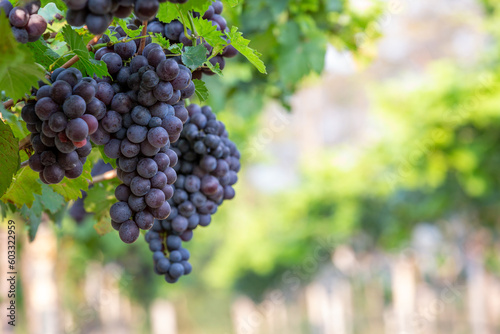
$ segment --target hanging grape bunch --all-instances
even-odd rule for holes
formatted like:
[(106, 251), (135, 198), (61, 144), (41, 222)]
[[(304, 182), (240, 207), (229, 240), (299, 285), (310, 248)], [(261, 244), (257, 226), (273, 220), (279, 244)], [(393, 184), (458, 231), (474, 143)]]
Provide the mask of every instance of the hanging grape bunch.
[(172, 145), (179, 158), (178, 162), (175, 166), (178, 176), (174, 186), (174, 195), (169, 201), (172, 213), (164, 220), (157, 220), (152, 229), (145, 236), (153, 255), (156, 273), (165, 276), (165, 280), (170, 283), (174, 283), (183, 275), (189, 274), (192, 268), (188, 262), (189, 254), (186, 249), (182, 248), (182, 242), (189, 242), (193, 237), (193, 231), (199, 226), (205, 227), (210, 224), (212, 215), (216, 213), (218, 206), (222, 205), (223, 201), (233, 199), (236, 194), (232, 186), (237, 182), (237, 173), (240, 169), (240, 154), (235, 145), (228, 138), (228, 134), (223, 123), (216, 120), (216, 116), (208, 106), (201, 107), (192, 103), (188, 108), (190, 118), (185, 124), (179, 141)]
[(47, 27), (47, 22), (43, 17), (37, 14), (40, 7), (40, 1), (29, 2), (21, 6), (14, 7), (8, 0), (2, 0), (0, 3), (0, 13), (3, 9), (4, 15), (8, 17), (12, 32), (16, 40), (20, 43), (25, 43), (37, 41), (45, 31)]
[(36, 102), (30, 101), (23, 107), (21, 115), (31, 133), (31, 143), (35, 153), (29, 157), (29, 167), (39, 173), (41, 181), (48, 184), (55, 184), (61, 182), (65, 176), (70, 179), (79, 177), (83, 171), (83, 164), (93, 148), (87, 137), (97, 130), (98, 120), (104, 116), (106, 110), (104, 105), (95, 97), (98, 86), (95, 80), (87, 77), (83, 78), (81, 72), (74, 68), (65, 69), (61, 68), (54, 71), (51, 76), (51, 85), (43, 84), (36, 92)]

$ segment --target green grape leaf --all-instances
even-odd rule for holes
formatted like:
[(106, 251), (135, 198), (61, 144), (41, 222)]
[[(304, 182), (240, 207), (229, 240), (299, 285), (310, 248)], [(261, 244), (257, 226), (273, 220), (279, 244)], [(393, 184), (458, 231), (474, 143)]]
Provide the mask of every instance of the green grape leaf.
[(14, 177), (11, 185), (7, 191), (0, 199), (2, 201), (5, 203), (11, 203), (20, 209), (24, 204), (29, 208), (31, 208), (35, 199), (34, 194), (42, 194), (42, 189), (41, 185), (38, 181), (39, 177), (37, 173), (33, 171), (28, 167), (20, 169)]
[(222, 32), (217, 30), (217, 27), (213, 25), (210, 21), (200, 18), (193, 18), (193, 23), (198, 34), (200, 36), (214, 48), (213, 54), (218, 54), (228, 43), (226, 40), (222, 38), (223, 34)]
[(98, 147), (99, 151), (101, 154), (102, 160), (107, 163), (111, 164), (115, 169), (117, 168), (116, 159), (112, 159), (106, 156), (104, 152), (104, 147), (103, 145), (99, 145)]
[(189, 0), (187, 3), (180, 5), (181, 9), (183, 10), (190, 11), (188, 10), (195, 11), (200, 13), (204, 13), (208, 8), (212, 2), (212, 0)]
[(169, 23), (177, 18), (179, 14), (177, 9), (174, 4), (169, 2), (164, 2), (166, 3), (161, 3), (160, 6), (159, 10), (157, 14), (157, 18), (162, 22), (165, 23)]
[(14, 134), (14, 137), (18, 139), (22, 139), (29, 135), (29, 132), (26, 127), (26, 123), (19, 117), (19, 114), (8, 111), (2, 106), (4, 105), (0, 105), (0, 112), (3, 118), (7, 123), (11, 129), (13, 134)]
[(19, 146), (19, 141), (14, 136), (9, 126), (5, 124), (0, 119), (0, 164), (1, 168), (0, 177), (0, 196), (4, 195), (8, 189), (12, 182), (12, 178), (13, 176), (19, 168), (20, 162), (18, 144)]
[(91, 167), (88, 163), (84, 165), (83, 172), (81, 176), (75, 179), (69, 179), (65, 177), (59, 184), (54, 184), (50, 186), (55, 192), (63, 196), (66, 201), (75, 200), (82, 197), (82, 191), (86, 191), (92, 181), (91, 171)]
[(79, 50), (74, 50), (75, 54), (79, 56), (80, 59), (78, 63), (82, 66), (87, 74), (92, 77), (95, 74), (97, 77), (102, 78), (106, 76), (110, 76), (106, 64), (101, 60), (96, 60), (91, 57), (86, 56), (90, 54), (88, 52), (83, 52)]
[(170, 47), (170, 41), (164, 37), (163, 36), (162, 34), (158, 33), (157, 33), (153, 36), (152, 37), (152, 42), (155, 43), (159, 44), (163, 49), (169, 49)]
[(192, 80), (195, 86), (195, 93), (198, 98), (201, 101), (199, 102), (203, 102), (207, 100), (209, 96), (209, 92), (206, 86), (204, 81), (196, 79)]
[(39, 9), (38, 14), (40, 15), (48, 22), (53, 20), (56, 14), (60, 14), (60, 15), (64, 16), (64, 12), (58, 8), (57, 4), (53, 2), (51, 2)]
[(65, 4), (62, 0), (41, 0), (41, 6), (44, 7), (45, 7), (51, 4), (52, 3), (54, 3), (57, 8), (63, 11), (67, 8)]
[(44, 209), (48, 210), (50, 213), (54, 214), (64, 207), (65, 199), (59, 194), (53, 191), (53, 189), (48, 185), (42, 183), (42, 196), (40, 196), (40, 200), (42, 204)]
[(182, 60), (185, 66), (189, 67), (193, 71), (204, 64), (207, 60), (207, 51), (206, 47), (202, 44), (197, 45), (193, 47), (187, 46), (182, 54)]
[(227, 37), (229, 38), (231, 45), (250, 61), (262, 74), (267, 74), (265, 65), (260, 58), (261, 54), (248, 46), (250, 41), (244, 38), (243, 37), (241, 32), (238, 32), (238, 27), (232, 27), (230, 31), (227, 33)]
[(36, 62), (47, 68), (55, 62), (60, 58), (61, 58), (59, 66), (63, 64), (64, 60), (54, 51), (50, 48), (49, 48), (47, 44), (43, 39), (40, 39), (35, 42), (28, 43), (27, 45), (31, 52)]
[(0, 91), (4, 90), (6, 95), (15, 100), (20, 99), (30, 92), (32, 86), (38, 87), (38, 80), (46, 80), (44, 76), (45, 72), (43, 68), (35, 62), (28, 47), (16, 42), (12, 33), (8, 19), (4, 16), (0, 14)]
[(74, 30), (69, 25), (65, 25), (62, 30), (63, 35), (66, 42), (74, 53), (76, 55), (80, 58), (79, 63), (84, 70), (88, 76), (93, 77), (94, 73), (97, 77), (101, 78), (105, 76), (109, 76), (106, 64), (102, 61), (95, 60), (91, 54), (87, 49), (82, 37)]
[(219, 75), (219, 76), (223, 76), (223, 74), (220, 68), (220, 67), (219, 63), (216, 63), (215, 67), (210, 61), (206, 61), (205, 64), (211, 71)]
[(124, 19), (120, 19), (119, 18), (118, 23), (128, 37), (133, 38), (134, 38), (140, 35), (143, 27), (142, 24), (138, 29), (134, 30), (130, 29), (127, 27), (127, 23)]
[(114, 190), (119, 182), (116, 178), (113, 180), (108, 180), (96, 184), (87, 191), (87, 197), (85, 198), (84, 205), (86, 211), (95, 213), (93, 218), (97, 221), (93, 228), (101, 235), (105, 234), (111, 231), (109, 212), (109, 208), (117, 201), (114, 195)]
[(37, 195), (37, 197), (32, 206), (28, 208), (25, 204), (20, 211), (21, 215), (26, 219), (26, 223), (28, 230), (29, 240), (32, 241), (34, 240), (39, 226), (41, 222), (42, 214), (43, 210), (42, 205), (40, 201), (40, 196)]
[[(290, 22), (285, 25), (281, 30), (281, 35), (279, 36), (278, 58), (277, 64), (278, 66), (278, 72), (281, 78), (286, 84), (293, 85), (312, 72), (320, 73), (323, 69), (327, 43), (326, 36), (320, 31), (316, 29), (311, 29), (307, 31), (307, 38), (301, 37), (301, 32), (298, 24)], [(297, 59), (302, 59), (298, 63)]]
[(221, 1), (225, 4), (227, 4), (232, 7), (233, 7), (237, 6), (240, 2), (240, 0), (223, 0)]
[(183, 43), (172, 44), (168, 49), (169, 51), (175, 54), (182, 54), (183, 52)]

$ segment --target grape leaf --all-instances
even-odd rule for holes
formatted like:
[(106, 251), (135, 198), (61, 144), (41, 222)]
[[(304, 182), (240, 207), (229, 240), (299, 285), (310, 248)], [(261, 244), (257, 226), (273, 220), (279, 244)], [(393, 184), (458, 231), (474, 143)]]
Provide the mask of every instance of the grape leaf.
[(69, 179), (65, 177), (59, 184), (54, 184), (50, 186), (55, 192), (63, 196), (66, 201), (75, 200), (82, 197), (81, 190), (86, 191), (92, 181), (91, 170), (90, 164), (86, 163), (88, 164), (84, 164), (83, 171), (82, 175), (75, 179)]
[(109, 76), (106, 64), (102, 61), (95, 60), (91, 54), (87, 49), (82, 37), (74, 30), (69, 25), (65, 25), (62, 30), (63, 35), (66, 42), (69, 46), (72, 51), (79, 57), (79, 62), (82, 66), (87, 75), (91, 77), (95, 74), (97, 77), (101, 78), (105, 76)]
[(153, 36), (152, 37), (152, 42), (158, 44), (164, 49), (169, 49), (170, 47), (170, 41), (164, 37), (163, 36), (162, 34), (158, 33), (157, 33)]
[(119, 18), (118, 23), (128, 37), (133, 38), (134, 38), (140, 35), (143, 27), (142, 25), (137, 29), (133, 30), (128, 28), (127, 26), (127, 22), (124, 20)]
[(210, 21), (198, 17), (193, 19), (193, 23), (198, 34), (200, 36), (214, 48), (213, 54), (217, 54), (229, 43), (224, 39), (222, 37), (223, 35), (221, 31), (217, 30), (217, 27), (213, 25)]
[(41, 0), (41, 6), (44, 7), (52, 3), (54, 3), (58, 9), (62, 10), (66, 10), (66, 6), (64, 2), (61, 0)]
[(164, 2), (166, 3), (161, 3), (160, 6), (159, 10), (157, 14), (157, 18), (162, 22), (165, 23), (169, 23), (177, 18), (179, 14), (174, 4), (169, 2)]
[(200, 102), (203, 102), (207, 100), (209, 96), (209, 92), (206, 86), (204, 81), (196, 79), (192, 80), (195, 86), (195, 92)]
[(25, 204), (20, 211), (21, 215), (26, 219), (26, 224), (28, 228), (28, 233), (30, 241), (33, 241), (35, 237), (40, 223), (41, 223), (42, 213), (43, 212), (42, 205), (40, 201), (40, 196), (36, 194), (36, 200), (34, 201), (32, 206), (28, 208)]
[(26, 127), (26, 122), (22, 121), (18, 114), (8, 111), (2, 106), (4, 105), (0, 105), (0, 112), (3, 118), (7, 123), (11, 129), (13, 134), (14, 134), (14, 137), (18, 139), (22, 139), (29, 135), (29, 132)]
[(182, 54), (183, 50), (183, 43), (172, 44), (168, 49), (169, 51), (175, 54)]
[(206, 61), (205, 64), (211, 71), (221, 76), (223, 76), (223, 74), (220, 68), (220, 67), (219, 63), (216, 63), (215, 67), (210, 61)]
[(114, 190), (118, 184), (117, 179), (113, 180), (109, 180), (95, 184), (93, 187), (88, 190), (84, 203), (85, 210), (94, 213), (94, 218), (96, 221), (93, 228), (101, 235), (105, 234), (111, 231), (109, 212), (109, 208), (116, 202), (116, 198), (114, 196)]
[(12, 33), (8, 19), (4, 16), (0, 14), (0, 54), (2, 55), (0, 58), (0, 91), (4, 90), (6, 95), (15, 100), (21, 99), (25, 94), (29, 93), (32, 86), (38, 87), (38, 81), (42, 80), (46, 81), (44, 69), (39, 65), (35, 63), (30, 51), (27, 46), (20, 44), (16, 42)]
[(40, 196), (40, 200), (44, 209), (48, 210), (50, 213), (54, 214), (58, 212), (64, 206), (65, 202), (64, 198), (59, 194), (53, 191), (53, 189), (48, 185), (42, 183), (42, 196)]
[(234, 7), (239, 4), (240, 1), (238, 0), (222, 0), (223, 3), (227, 4), (232, 7)]
[(40, 15), (48, 22), (53, 20), (56, 14), (64, 15), (64, 12), (58, 8), (57, 4), (53, 2), (50, 2), (38, 11), (39, 16)]
[(261, 54), (248, 46), (250, 41), (244, 38), (243, 37), (241, 32), (238, 32), (238, 27), (232, 27), (231, 30), (227, 34), (232, 46), (237, 50), (244, 56), (263, 74), (267, 74), (265, 65), (260, 58)]
[(185, 66), (189, 67), (193, 71), (199, 67), (203, 65), (203, 64), (207, 59), (207, 51), (206, 47), (202, 44), (197, 45), (192, 47), (187, 46), (182, 54), (182, 60)]
[(4, 195), (7, 190), (11, 184), (13, 176), (19, 168), (20, 162), (18, 145), (19, 143), (18, 139), (15, 138), (9, 126), (5, 124), (0, 119), (0, 164), (1, 168), (0, 177), (0, 196)]
[(104, 152), (104, 147), (103, 145), (99, 145), (98, 148), (101, 154), (102, 160), (106, 163), (108, 163), (112, 165), (112, 167), (116, 169), (117, 168), (116, 159), (112, 159), (106, 156), (106, 155)]
[(35, 199), (34, 194), (42, 194), (42, 189), (41, 184), (37, 182), (39, 178), (38, 173), (33, 171), (28, 167), (20, 169), (14, 177), (11, 185), (7, 191), (0, 199), (5, 203), (10, 203), (14, 204), (18, 209), (25, 205), (29, 208), (31, 208)]
[[(55, 62), (60, 57), (56, 52), (49, 48), (47, 44), (43, 39), (40, 39), (35, 42), (28, 43), (27, 45), (31, 52), (36, 62), (47, 68)], [(60, 65), (64, 64), (64, 59), (60, 59)], [(57, 67), (57, 63), (55, 66)]]

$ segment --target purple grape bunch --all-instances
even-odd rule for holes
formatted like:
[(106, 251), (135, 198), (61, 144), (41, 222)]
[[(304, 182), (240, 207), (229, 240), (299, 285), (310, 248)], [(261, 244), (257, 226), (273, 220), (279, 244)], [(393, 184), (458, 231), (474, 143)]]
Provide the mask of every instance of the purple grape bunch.
[(237, 174), (240, 169), (240, 154), (235, 144), (228, 139), (228, 134), (223, 123), (217, 120), (210, 107), (191, 104), (188, 108), (190, 119), (185, 123), (180, 139), (171, 146), (179, 159), (178, 163), (173, 167), (177, 172), (177, 179), (174, 185), (174, 194), (168, 201), (171, 208), (171, 214), (165, 219), (155, 221), (151, 231), (147, 232), (145, 237), (153, 254), (156, 274), (165, 275), (165, 280), (170, 283), (175, 283), (181, 276), (189, 274), (192, 268), (188, 261), (190, 253), (182, 246), (182, 242), (189, 242), (193, 237), (193, 231), (199, 226), (205, 227), (211, 223), (211, 217), (225, 200), (233, 199), (235, 195), (234, 185), (238, 179)]
[(31, 135), (30, 141), (34, 151), (29, 160), (29, 165), (31, 169), (39, 173), (40, 180), (47, 184), (56, 184), (62, 181), (64, 177), (72, 179), (81, 176), (87, 156), (91, 153), (92, 147), (88, 137), (97, 130), (98, 122), (105, 114), (107, 107), (99, 100), (98, 85), (94, 79), (82, 76), (81, 72), (74, 68), (64, 69), (59, 67), (51, 75), (51, 84), (41, 83), (40, 87), (35, 93), (36, 101), (28, 101), (22, 109), (21, 116), (26, 123)]

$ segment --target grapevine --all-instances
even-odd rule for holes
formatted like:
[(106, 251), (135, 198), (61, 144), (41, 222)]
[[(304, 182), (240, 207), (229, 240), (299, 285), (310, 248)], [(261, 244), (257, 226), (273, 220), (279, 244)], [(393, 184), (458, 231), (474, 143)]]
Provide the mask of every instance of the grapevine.
[[(26, 154), (28, 159), (18, 165), (17, 169), (27, 168), (34, 172), (40, 183), (53, 186), (59, 192), (74, 180), (84, 179), (85, 170), (95, 163), (95, 158), (89, 159), (93, 151), (99, 150), (103, 160), (114, 165), (117, 170), (80, 183), (82, 192), (90, 185), (116, 177), (121, 183), (115, 187), (113, 203), (109, 205), (109, 223), (123, 242), (128, 244), (136, 242), (144, 230), (145, 238), (154, 254), (154, 270), (172, 284), (192, 271), (189, 251), (181, 245), (192, 239), (194, 230), (199, 226), (208, 226), (222, 201), (235, 197), (234, 185), (240, 168), (240, 156), (235, 144), (228, 139), (228, 132), (208, 106), (200, 107), (192, 99), (204, 102), (208, 95), (201, 75), (221, 75), (226, 65), (224, 58), (235, 57), (239, 52), (232, 42), (242, 37), (229, 29), (226, 19), (222, 17), (223, 5), (220, 1), (200, 1), (193, 3), (186, 1), (128, 0), (65, 0), (67, 25), (57, 28), (64, 16), (52, 9), (58, 21), (46, 20), (38, 14), (40, 1), (14, 6), (6, 0), (1, 0), (0, 8), (5, 14), (0, 22), (11, 54), (19, 56), (32, 71), (25, 74), (13, 72), (8, 75), (25, 75), (14, 85), (2, 87), (9, 100), (4, 100), (3, 107), (13, 110), (20, 108), (20, 116), (29, 136), (18, 137), (19, 157)], [(240, 49), (255, 65), (255, 59), (248, 57), (248, 53), (257, 54), (240, 40)], [(58, 28), (66, 45), (60, 50), (51, 45), (58, 39)], [(161, 3), (171, 15), (171, 20), (158, 15)], [(16, 43), (27, 44), (28, 48), (18, 47)], [(69, 200), (79, 198), (65, 193)]]

